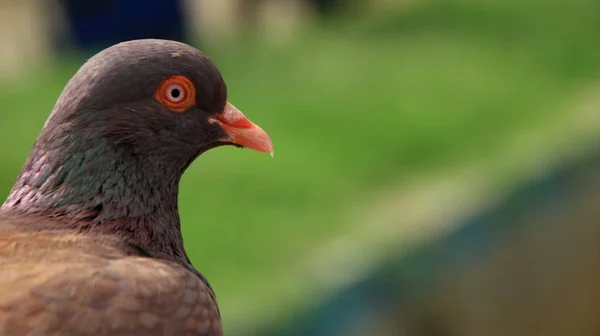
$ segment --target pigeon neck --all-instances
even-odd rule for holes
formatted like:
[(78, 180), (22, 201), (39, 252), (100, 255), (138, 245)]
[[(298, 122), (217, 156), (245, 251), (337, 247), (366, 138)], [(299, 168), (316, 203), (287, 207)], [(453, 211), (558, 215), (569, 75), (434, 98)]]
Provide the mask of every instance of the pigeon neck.
[[(104, 139), (94, 139), (94, 141), (72, 141), (66, 149), (51, 145), (62, 141), (45, 142), (37, 141), (19, 177), (2, 208), (16, 210), (28, 215), (42, 215), (60, 220), (51, 222), (40, 229), (72, 229), (80, 231), (116, 234), (145, 250), (150, 255), (190, 264), (184, 250), (177, 204), (178, 186), (183, 169), (178, 169), (176, 164), (139, 156), (128, 147), (108, 146)], [(96, 145), (92, 148), (88, 147), (91, 143)]]

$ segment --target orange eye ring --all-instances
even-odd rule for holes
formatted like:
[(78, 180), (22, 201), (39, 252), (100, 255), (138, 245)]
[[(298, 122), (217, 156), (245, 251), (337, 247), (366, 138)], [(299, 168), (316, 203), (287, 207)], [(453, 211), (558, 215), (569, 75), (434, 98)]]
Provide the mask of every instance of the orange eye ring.
[(194, 84), (185, 76), (176, 75), (168, 77), (163, 80), (154, 94), (154, 98), (163, 105), (171, 110), (171, 111), (180, 113), (195, 105), (196, 105), (196, 93)]

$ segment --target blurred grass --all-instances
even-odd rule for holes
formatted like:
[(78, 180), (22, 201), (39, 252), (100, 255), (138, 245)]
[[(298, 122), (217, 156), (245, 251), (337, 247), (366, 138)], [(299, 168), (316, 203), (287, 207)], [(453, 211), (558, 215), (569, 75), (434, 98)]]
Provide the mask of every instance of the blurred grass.
[[(354, 202), (357, 195), (365, 195), (398, 179), (409, 179), (411, 174), (453, 166), (496, 151), (510, 138), (551, 121), (574, 95), (598, 79), (600, 47), (596, 42), (600, 27), (600, 5), (591, 0), (574, 0), (568, 5), (537, 0), (511, 1), (438, 0), (412, 4), (403, 12), (386, 13), (370, 20), (344, 19), (305, 31), (283, 49), (249, 38), (233, 46), (210, 46), (205, 49), (221, 68), (229, 87), (229, 100), (270, 133), (275, 145), (275, 158), (244, 150), (221, 148), (205, 154), (189, 169), (182, 182), (180, 204), (187, 249), (196, 266), (212, 281), (220, 300), (226, 324), (232, 325), (285, 304), (283, 276), (303, 260), (304, 254), (344, 230), (343, 214), (351, 207), (361, 206)], [(64, 83), (83, 60), (64, 60), (25, 75), (20, 82), (0, 85), (0, 141), (5, 144), (0, 169), (0, 191), (7, 193)]]

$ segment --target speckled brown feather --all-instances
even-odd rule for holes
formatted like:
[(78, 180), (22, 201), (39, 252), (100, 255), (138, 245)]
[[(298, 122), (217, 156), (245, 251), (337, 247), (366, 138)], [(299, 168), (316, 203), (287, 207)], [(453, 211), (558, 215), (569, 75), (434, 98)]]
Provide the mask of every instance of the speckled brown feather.
[(113, 235), (91, 235), (61, 231), (18, 231), (8, 228), (0, 232), (0, 335), (189, 335), (218, 336), (222, 335), (220, 316), (212, 290), (201, 278), (184, 267), (176, 263), (144, 256)]

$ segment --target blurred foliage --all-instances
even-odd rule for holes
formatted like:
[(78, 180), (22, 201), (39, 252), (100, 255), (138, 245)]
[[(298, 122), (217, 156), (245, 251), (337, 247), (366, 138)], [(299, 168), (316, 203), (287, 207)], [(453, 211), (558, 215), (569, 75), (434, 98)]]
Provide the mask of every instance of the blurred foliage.
[[(553, 1), (431, 0), (406, 4), (403, 10), (386, 12), (365, 18), (352, 14), (305, 30), (282, 48), (247, 36), (234, 45), (211, 45), (204, 48), (221, 69), (229, 87), (230, 101), (270, 133), (275, 145), (275, 158), (233, 148), (221, 148), (204, 154), (189, 170), (182, 182), (180, 203), (186, 246), (195, 265), (211, 280), (220, 300), (226, 324), (231, 326), (266, 312), (285, 307), (281, 314), (293, 312), (291, 306), (281, 306), (305, 279), (289, 279), (308, 252), (344, 230), (346, 210), (362, 206), (357, 200), (385, 185), (418, 172), (443, 169), (485, 155), (491, 156), (507, 139), (530, 128), (539, 127), (564, 110), (555, 107), (567, 104), (577, 92), (596, 80), (600, 67), (600, 44), (596, 43), (600, 27), (600, 3), (592, 0)], [(60, 90), (84, 59), (75, 57), (58, 60), (53, 66), (29, 71), (18, 82), (1, 85), (0, 142), (5, 143), (0, 171), (0, 191), (7, 193)]]

